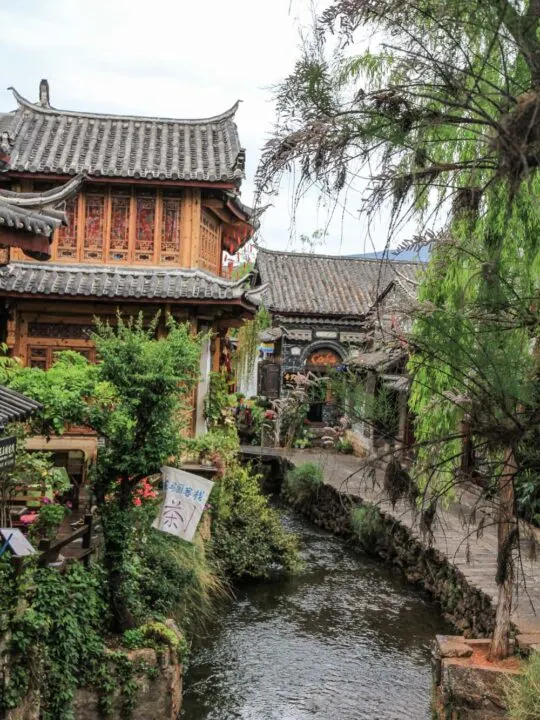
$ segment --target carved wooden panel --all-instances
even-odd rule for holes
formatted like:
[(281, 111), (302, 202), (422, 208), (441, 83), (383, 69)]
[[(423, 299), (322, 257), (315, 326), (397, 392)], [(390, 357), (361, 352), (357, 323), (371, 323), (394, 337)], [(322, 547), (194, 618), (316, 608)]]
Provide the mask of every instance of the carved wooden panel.
[(110, 229), (109, 260), (116, 261), (127, 260), (129, 252), (129, 227), (130, 205), (131, 199), (128, 193), (119, 193), (111, 195), (111, 224)]
[(91, 362), (95, 362), (96, 358), (96, 353), (95, 348), (89, 347), (74, 347), (60, 346), (62, 347), (47, 345), (28, 345), (27, 350), (28, 366), (39, 368), (46, 370), (50, 368), (54, 363), (59, 353), (67, 350), (74, 351), (85, 357)]
[(89, 335), (93, 329), (91, 325), (87, 325), (74, 323), (63, 324), (50, 322), (29, 322), (28, 327), (28, 337), (50, 338), (63, 339), (88, 339)]
[(86, 199), (84, 237), (84, 259), (90, 261), (96, 261), (100, 262), (103, 258), (105, 196), (101, 195), (87, 194)]
[(65, 212), (68, 225), (59, 229), (58, 236), (57, 257), (60, 259), (77, 259), (77, 241), (78, 219), (78, 197), (67, 199), (65, 207)]
[(154, 255), (154, 241), (156, 210), (156, 199), (154, 195), (138, 195), (136, 198), (136, 219), (135, 242), (135, 250), (134, 257), (137, 262), (143, 262), (152, 263)]
[(163, 199), (162, 210), (161, 239), (161, 245), (160, 260), (164, 263), (178, 263), (180, 259), (180, 201), (179, 197), (173, 198), (166, 197)]
[(215, 274), (220, 274), (221, 266), (221, 249), (220, 226), (218, 222), (208, 213), (203, 211), (201, 219), (200, 238), (199, 266), (204, 269)]

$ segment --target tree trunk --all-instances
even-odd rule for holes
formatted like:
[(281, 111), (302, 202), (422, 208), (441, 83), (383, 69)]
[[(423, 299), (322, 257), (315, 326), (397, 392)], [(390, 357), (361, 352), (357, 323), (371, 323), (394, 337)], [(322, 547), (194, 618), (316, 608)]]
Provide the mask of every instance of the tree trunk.
[(506, 658), (510, 653), (509, 641), (514, 583), (514, 570), (512, 554), (517, 534), (517, 522), (515, 514), (514, 486), (513, 481), (517, 469), (513, 449), (508, 447), (505, 452), (504, 467), (499, 479), (498, 498), (499, 503), (498, 514), (498, 569), (497, 573), (498, 595), (495, 623), (495, 627), (489, 653), (489, 659), (493, 661)]
[(128, 585), (129, 581), (127, 563), (130, 545), (132, 527), (131, 526), (130, 507), (131, 493), (128, 478), (122, 478), (119, 497), (117, 503), (113, 500), (113, 505), (107, 508), (103, 507), (104, 563), (108, 573), (110, 606), (113, 617), (114, 631), (123, 632), (136, 626), (136, 622), (130, 609), (130, 601)]

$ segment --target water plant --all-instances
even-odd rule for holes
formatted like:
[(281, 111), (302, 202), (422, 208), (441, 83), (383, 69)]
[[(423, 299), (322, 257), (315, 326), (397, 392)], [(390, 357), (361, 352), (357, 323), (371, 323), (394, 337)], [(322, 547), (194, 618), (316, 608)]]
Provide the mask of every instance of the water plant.
[(351, 525), (353, 533), (359, 542), (362, 548), (367, 552), (373, 552), (384, 531), (384, 526), (381, 514), (378, 508), (374, 505), (363, 505), (354, 508), (351, 512)]
[(298, 501), (305, 500), (315, 494), (324, 485), (324, 476), (321, 467), (315, 463), (308, 462), (297, 466), (291, 469), (286, 473), (284, 481), (283, 492), (286, 498), (292, 501)]

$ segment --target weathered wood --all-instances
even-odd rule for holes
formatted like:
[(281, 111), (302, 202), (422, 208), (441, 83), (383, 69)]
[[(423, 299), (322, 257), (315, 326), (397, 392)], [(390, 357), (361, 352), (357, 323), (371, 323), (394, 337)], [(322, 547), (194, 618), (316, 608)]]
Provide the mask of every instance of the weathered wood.
[(79, 538), (83, 538), (82, 548), (87, 550), (91, 549), (91, 543), (92, 525), (93, 519), (91, 514), (87, 514), (84, 519), (84, 525), (63, 539), (52, 542), (51, 540), (44, 540), (40, 541), (39, 548), (42, 552), (38, 562), (42, 565), (49, 564), (56, 561), (61, 550), (72, 543)]

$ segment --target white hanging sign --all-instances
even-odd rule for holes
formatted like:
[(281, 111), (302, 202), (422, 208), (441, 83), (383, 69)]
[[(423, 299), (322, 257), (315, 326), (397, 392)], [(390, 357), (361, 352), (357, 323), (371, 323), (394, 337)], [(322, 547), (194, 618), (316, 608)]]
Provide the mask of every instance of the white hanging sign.
[(165, 497), (158, 516), (154, 522), (153, 527), (164, 532), (172, 534), (187, 541), (192, 542), (204, 509), (214, 483), (209, 480), (179, 469), (164, 466), (161, 470), (163, 476)]

